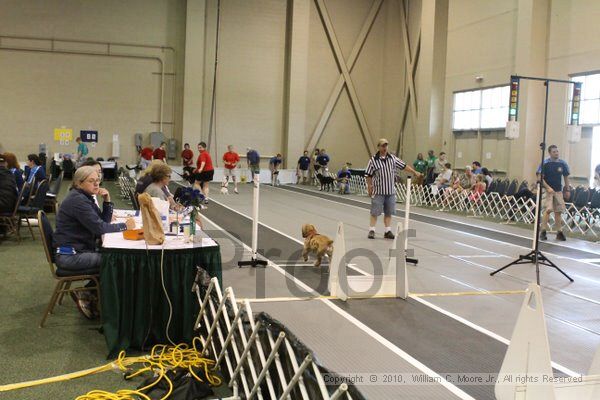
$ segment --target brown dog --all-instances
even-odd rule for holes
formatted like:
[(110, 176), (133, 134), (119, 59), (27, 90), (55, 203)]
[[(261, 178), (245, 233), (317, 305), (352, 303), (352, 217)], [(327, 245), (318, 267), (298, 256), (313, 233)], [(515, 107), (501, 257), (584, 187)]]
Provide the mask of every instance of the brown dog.
[(320, 267), (322, 259), (326, 254), (331, 260), (333, 249), (333, 240), (326, 236), (318, 233), (313, 224), (304, 224), (302, 227), (302, 236), (305, 240), (302, 254), (304, 261), (308, 261), (308, 254), (312, 252), (316, 254), (317, 259), (313, 267)]

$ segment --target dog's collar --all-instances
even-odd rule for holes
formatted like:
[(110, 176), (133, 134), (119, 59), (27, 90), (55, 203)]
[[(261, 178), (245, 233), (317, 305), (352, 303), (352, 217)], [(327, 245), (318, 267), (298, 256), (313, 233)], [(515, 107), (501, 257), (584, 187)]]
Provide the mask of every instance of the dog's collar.
[(311, 230), (307, 232), (306, 237), (308, 239), (309, 239), (316, 235), (317, 234), (316, 230)]

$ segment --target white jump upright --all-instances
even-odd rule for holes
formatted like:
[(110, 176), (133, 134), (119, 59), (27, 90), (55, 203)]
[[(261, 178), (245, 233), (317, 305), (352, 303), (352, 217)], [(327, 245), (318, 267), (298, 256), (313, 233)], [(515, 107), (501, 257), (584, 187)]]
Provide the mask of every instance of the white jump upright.
[(403, 224), (397, 223), (396, 233), (390, 253), (387, 270), (381, 275), (372, 275), (348, 276), (346, 270), (347, 262), (343, 223), (339, 221), (334, 246), (333, 256), (330, 263), (328, 287), (331, 296), (336, 297), (346, 301), (348, 297), (399, 297), (405, 300), (409, 295), (408, 274), (406, 263), (406, 256), (408, 248), (408, 234), (410, 214), (411, 178), (408, 178), (405, 202), (405, 215)]
[(252, 223), (252, 247), (251, 249), (252, 253), (250, 261), (239, 261), (238, 264), (239, 267), (248, 266), (256, 267), (257, 266), (266, 266), (267, 264), (266, 260), (258, 260), (258, 229), (259, 207), (260, 179), (258, 174), (254, 174), (253, 191), (253, 200)]
[[(400, 223), (397, 224), (396, 233), (392, 250), (394, 250), (394, 254), (390, 254), (388, 269), (388, 271), (394, 271), (395, 278), (395, 296), (403, 299), (407, 299), (409, 292), (408, 275), (406, 259), (406, 255), (408, 243), (408, 218), (405, 218), (404, 227), (403, 229)], [(402, 250), (398, 248), (399, 243), (403, 244)], [(404, 215), (408, 215), (408, 211), (407, 213)]]
[(597, 351), (588, 376), (572, 377), (562, 379), (553, 379), (550, 351), (540, 288), (537, 284), (531, 283), (528, 288), (501, 368), (495, 388), (496, 400), (593, 400), (600, 399), (600, 347)]
[(344, 234), (343, 223), (339, 221), (334, 246), (333, 256), (330, 262), (328, 286), (330, 295), (345, 301), (350, 297), (399, 297), (405, 300), (409, 295), (408, 274), (406, 263), (406, 255), (408, 243), (408, 228), (409, 214), (407, 208), (404, 223), (398, 223), (396, 227), (396, 233), (390, 253), (387, 269), (380, 275), (373, 275), (347, 276), (346, 248)]
[[(330, 295), (346, 301), (347, 297), (347, 292), (342, 290), (340, 286), (339, 280), (347, 278), (345, 257), (346, 253), (346, 248), (345, 244), (343, 222), (339, 222), (337, 228), (336, 237), (333, 245), (334, 249), (330, 263), (329, 271), (328, 288)], [(341, 272), (342, 276), (339, 276)]]

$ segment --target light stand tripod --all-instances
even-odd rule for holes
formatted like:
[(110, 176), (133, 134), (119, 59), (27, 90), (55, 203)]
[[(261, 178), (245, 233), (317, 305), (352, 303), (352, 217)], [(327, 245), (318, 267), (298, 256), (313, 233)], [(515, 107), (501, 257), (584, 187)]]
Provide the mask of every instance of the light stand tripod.
[(513, 265), (526, 264), (535, 264), (536, 270), (536, 280), (538, 285), (540, 285), (540, 264), (555, 268), (559, 272), (572, 282), (575, 281), (555, 264), (544, 255), (539, 249), (539, 240), (541, 209), (541, 198), (542, 184), (544, 177), (544, 164), (547, 128), (547, 120), (549, 85), (550, 82), (557, 82), (570, 84), (574, 84), (574, 82), (563, 80), (559, 80), (543, 78), (516, 76), (514, 78), (543, 81), (545, 86), (545, 104), (543, 130), (543, 137), (540, 146), (541, 151), (540, 176), (537, 184), (536, 207), (533, 244), (533, 249), (528, 253), (524, 255), (520, 255), (517, 259), (489, 274), (492, 276), (500, 272)]

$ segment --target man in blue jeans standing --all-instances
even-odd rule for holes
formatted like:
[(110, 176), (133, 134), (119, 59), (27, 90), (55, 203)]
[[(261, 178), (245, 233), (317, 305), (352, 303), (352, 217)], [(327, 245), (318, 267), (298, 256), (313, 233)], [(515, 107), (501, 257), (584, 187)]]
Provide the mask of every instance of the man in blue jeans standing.
[(384, 238), (389, 239), (394, 239), (395, 237), (391, 230), (391, 223), (392, 217), (395, 213), (396, 196), (395, 193), (395, 178), (397, 171), (406, 169), (409, 173), (419, 176), (421, 175), (403, 161), (394, 155), (388, 153), (388, 140), (383, 138), (379, 140), (377, 145), (378, 151), (374, 156), (370, 158), (365, 171), (368, 195), (371, 197), (370, 224), (368, 238), (375, 239), (375, 228), (378, 216), (383, 212), (385, 229)]

